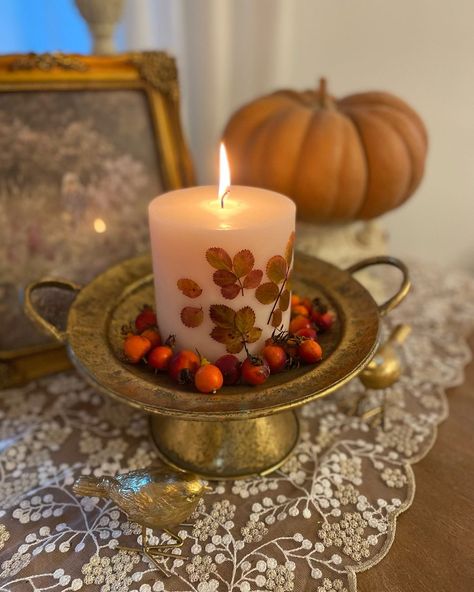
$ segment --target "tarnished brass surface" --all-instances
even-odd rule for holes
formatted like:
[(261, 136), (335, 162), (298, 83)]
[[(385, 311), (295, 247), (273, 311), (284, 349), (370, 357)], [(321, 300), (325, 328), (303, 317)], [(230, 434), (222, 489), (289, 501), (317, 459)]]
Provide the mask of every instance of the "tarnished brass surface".
[(401, 373), (401, 362), (400, 357), (396, 350), (396, 346), (402, 344), (411, 332), (411, 326), (404, 324), (400, 324), (395, 327), (387, 341), (379, 347), (375, 355), (358, 377), (366, 387), (372, 389), (383, 389), (389, 387), (397, 381)]
[[(338, 319), (329, 333), (320, 335), (325, 358), (317, 366), (308, 366), (272, 376), (264, 385), (250, 388), (244, 385), (226, 387), (214, 395), (201, 395), (189, 387), (177, 385), (165, 374), (154, 375), (147, 368), (131, 365), (123, 361), (121, 328), (137, 315), (144, 303), (154, 303), (150, 258), (144, 257), (129, 260), (106, 271), (79, 292), (70, 310), (66, 332), (58, 337), (66, 340), (71, 360), (88, 381), (100, 391), (139, 409), (158, 416), (152, 423), (154, 436), (162, 455), (169, 463), (211, 478), (241, 476), (273, 469), (283, 462), (296, 443), (297, 429), (293, 413), (282, 413), (332, 392), (360, 373), (373, 356), (378, 344), (380, 314), (406, 294), (409, 284), (406, 269), (401, 262), (388, 257), (377, 258), (377, 264), (396, 265), (405, 276), (399, 293), (379, 308), (367, 290), (352, 277), (351, 273), (309, 256), (297, 253), (295, 259), (293, 289), (307, 296), (321, 296), (336, 313)], [(250, 421), (271, 416), (268, 421)], [(366, 266), (361, 261), (356, 270)], [(367, 265), (375, 264), (374, 260), (367, 260)], [(27, 298), (26, 308), (33, 306)], [(37, 286), (40, 282), (31, 287), (28, 294)]]
[(293, 410), (259, 418), (235, 420), (226, 422), (192, 421), (156, 415), (151, 417), (151, 433), (160, 455), (166, 463), (192, 472), (206, 479), (230, 479), (243, 478), (272, 471), (284, 463), (297, 443), (299, 435), (298, 421)]
[(379, 326), (379, 315), (377, 305), (368, 292), (348, 273), (332, 265), (304, 255), (298, 255), (295, 264), (294, 289), (308, 295), (322, 295), (337, 313), (337, 321), (330, 333), (320, 336), (325, 358), (318, 366), (304, 366), (296, 370), (272, 376), (263, 386), (250, 388), (243, 385), (227, 387), (214, 395), (201, 396), (189, 387), (177, 385), (165, 374), (154, 375), (146, 368), (123, 363), (121, 327), (136, 316), (143, 304), (154, 302), (150, 260), (146, 258), (134, 259), (112, 268), (93, 281), (79, 293), (70, 311), (67, 330), (69, 351), (75, 365), (98, 389), (148, 412), (196, 420), (236, 419), (258, 417), (289, 409), (331, 392), (357, 374), (370, 360), (377, 345)]
[(409, 278), (409, 274), (408, 269), (403, 262), (396, 258), (388, 256), (375, 256), (355, 263), (345, 270), (352, 274), (371, 266), (382, 265), (388, 265), (396, 267), (402, 274), (402, 280), (401, 285), (396, 294), (395, 294), (385, 302), (379, 306), (379, 314), (383, 317), (400, 304), (407, 295), (411, 287), (411, 282)]

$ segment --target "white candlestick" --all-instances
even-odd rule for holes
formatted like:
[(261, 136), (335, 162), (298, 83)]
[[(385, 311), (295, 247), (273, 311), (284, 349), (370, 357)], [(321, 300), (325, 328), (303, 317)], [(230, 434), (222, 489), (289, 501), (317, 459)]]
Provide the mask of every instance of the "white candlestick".
[(276, 326), (289, 329), (289, 294), (287, 283), (292, 261), (295, 221), (295, 205), (289, 198), (277, 193), (252, 187), (232, 186), (222, 208), (215, 186), (202, 186), (170, 192), (155, 198), (148, 207), (155, 287), (156, 310), (159, 328), (163, 338), (175, 334), (178, 349), (197, 350), (212, 362), (226, 353), (234, 353), (243, 359), (247, 348), (250, 353), (258, 353)]

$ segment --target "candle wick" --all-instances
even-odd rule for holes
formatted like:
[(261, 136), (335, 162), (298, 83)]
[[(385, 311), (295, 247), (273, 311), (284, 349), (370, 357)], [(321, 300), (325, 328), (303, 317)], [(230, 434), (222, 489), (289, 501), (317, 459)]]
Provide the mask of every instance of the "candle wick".
[(225, 191), (221, 197), (221, 208), (224, 208), (224, 199), (229, 193), (230, 195), (230, 187), (227, 187)]

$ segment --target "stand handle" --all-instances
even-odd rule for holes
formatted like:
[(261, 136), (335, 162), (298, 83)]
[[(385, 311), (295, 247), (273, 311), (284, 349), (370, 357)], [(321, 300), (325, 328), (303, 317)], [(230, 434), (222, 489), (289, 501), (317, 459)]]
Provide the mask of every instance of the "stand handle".
[(380, 316), (384, 316), (400, 304), (406, 297), (411, 287), (408, 269), (402, 261), (394, 257), (388, 256), (377, 256), (362, 260), (348, 267), (346, 271), (352, 274), (371, 266), (380, 265), (390, 265), (396, 267), (402, 274), (402, 282), (400, 287), (396, 294), (380, 305), (378, 305)]
[(83, 287), (69, 280), (55, 279), (45, 279), (30, 283), (26, 288), (24, 295), (24, 310), (28, 317), (40, 327), (43, 331), (52, 336), (60, 343), (64, 344), (67, 340), (67, 332), (60, 329), (52, 323), (48, 321), (38, 312), (33, 303), (32, 299), (32, 295), (34, 291), (40, 288), (58, 288), (64, 291), (78, 293)]

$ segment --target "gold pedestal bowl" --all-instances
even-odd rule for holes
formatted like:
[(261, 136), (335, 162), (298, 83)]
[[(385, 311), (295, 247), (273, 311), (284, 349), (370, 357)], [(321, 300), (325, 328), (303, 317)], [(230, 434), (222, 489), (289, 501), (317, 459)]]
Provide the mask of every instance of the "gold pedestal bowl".
[[(154, 299), (150, 257), (131, 259), (111, 268), (83, 288), (63, 280), (45, 280), (31, 284), (25, 292), (25, 310), (41, 327), (65, 344), (70, 358), (81, 374), (99, 391), (131, 406), (150, 414), (152, 436), (162, 460), (173, 467), (194, 473), (208, 479), (234, 479), (272, 472), (288, 458), (298, 441), (299, 427), (295, 409), (313, 400), (328, 395), (359, 374), (374, 356), (379, 340), (380, 318), (399, 303), (406, 295), (410, 286), (407, 269), (401, 261), (385, 256), (366, 259), (345, 270), (309, 256), (296, 253), (292, 284), (297, 292), (311, 297), (320, 295), (336, 313), (337, 319), (331, 331), (320, 336), (325, 358), (316, 366), (305, 366), (271, 377), (260, 388), (240, 385), (226, 387), (214, 395), (203, 395), (185, 386), (177, 385), (165, 374), (154, 374), (145, 368), (128, 364), (123, 360), (122, 348), (123, 342), (122, 327), (137, 315), (143, 304), (153, 304)], [(384, 304), (378, 305), (367, 290), (353, 277), (353, 273), (370, 265), (394, 265), (402, 272), (403, 278), (399, 291)], [(78, 292), (69, 310), (66, 329), (62, 329), (43, 317), (34, 306), (35, 291), (51, 287)]]

